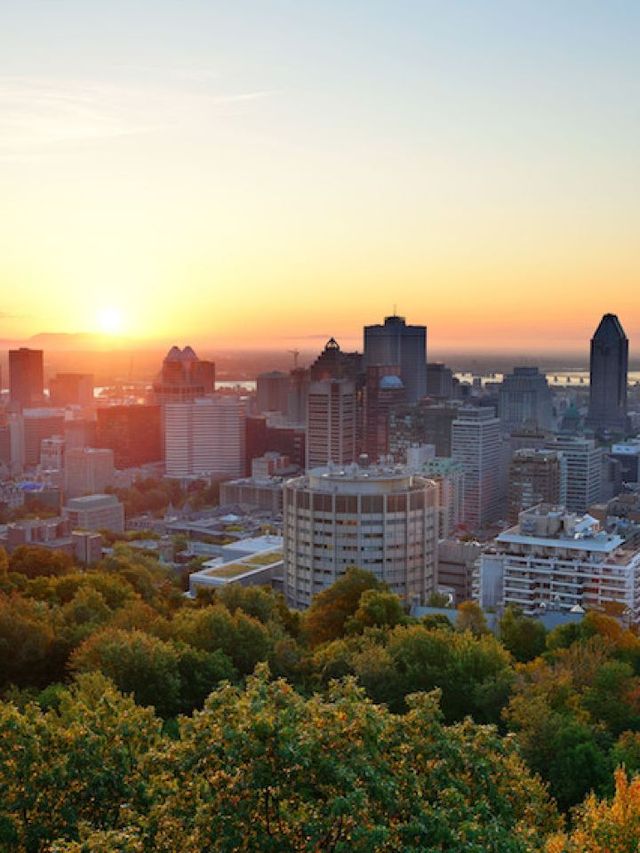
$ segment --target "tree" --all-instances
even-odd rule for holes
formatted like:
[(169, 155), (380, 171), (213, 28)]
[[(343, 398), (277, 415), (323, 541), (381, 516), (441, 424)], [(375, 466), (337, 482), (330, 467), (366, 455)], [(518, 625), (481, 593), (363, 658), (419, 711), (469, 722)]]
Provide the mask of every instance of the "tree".
[(600, 799), (594, 794), (590, 794), (583, 805), (576, 810), (573, 830), (569, 835), (555, 834), (548, 841), (546, 847), (547, 853), (637, 853), (640, 836), (640, 776), (634, 776), (630, 782), (625, 771), (620, 768), (615, 772), (615, 794), (612, 800)]
[(9, 853), (41, 853), (49, 848), (54, 838), (75, 839), (83, 822), (99, 831), (115, 828), (123, 804), (132, 809), (145, 807), (149, 771), (143, 765), (152, 747), (160, 743), (160, 724), (151, 711), (136, 706), (133, 700), (121, 696), (108, 681), (96, 674), (83, 676), (64, 694), (58, 710), (43, 711), (38, 705), (31, 703), (22, 712), (12, 704), (0, 703), (0, 849)]
[(0, 688), (10, 683), (20, 686), (44, 686), (52, 676), (54, 680), (58, 674), (58, 658), (55, 652), (55, 633), (50, 608), (44, 603), (26, 599), (15, 593), (9, 596), (0, 593)]
[(470, 601), (466, 601), (457, 606), (457, 613), (456, 626), (459, 631), (470, 631), (477, 636), (488, 632), (488, 629), (485, 616), (481, 608), (476, 602)]
[(525, 617), (511, 607), (507, 607), (500, 622), (500, 638), (503, 644), (518, 662), (527, 662), (539, 656), (546, 650), (546, 631), (543, 624), (538, 620)]
[(329, 587), (316, 595), (304, 616), (304, 634), (311, 646), (316, 646), (343, 636), (347, 620), (354, 615), (358, 608), (362, 594), (367, 590), (375, 590), (386, 589), (386, 585), (377, 580), (371, 573), (352, 567)]
[(133, 694), (138, 704), (154, 706), (161, 716), (172, 716), (179, 710), (181, 686), (178, 649), (171, 643), (162, 641), (140, 631), (130, 631), (108, 628), (94, 634), (72, 654), (70, 665), (74, 672), (98, 671), (111, 680), (124, 694)]
[(72, 569), (73, 562), (70, 556), (60, 551), (54, 551), (38, 546), (20, 545), (12, 553), (9, 560), (9, 571), (21, 574), (28, 578), (35, 578), (41, 576), (57, 576), (69, 573)]
[(260, 668), (244, 690), (225, 685), (210, 696), (203, 711), (181, 721), (179, 738), (154, 761), (153, 802), (148, 821), (136, 820), (128, 827), (133, 838), (142, 829), (148, 849), (177, 850), (187, 853), (234, 850), (289, 851), (416, 851), (435, 850), (516, 853), (541, 849), (546, 832), (558, 826), (557, 816), (540, 783), (530, 775), (509, 743), (501, 740), (493, 730), (467, 723), (448, 729), (442, 725), (435, 695), (413, 697), (408, 714), (399, 717), (371, 703), (351, 681), (333, 686), (327, 697), (303, 698), (284, 682), (269, 683), (265, 668)]
[(367, 589), (362, 594), (359, 600), (358, 608), (352, 618), (346, 622), (346, 626), (349, 630), (360, 631), (367, 627), (392, 627), (406, 620), (402, 604), (399, 597), (390, 591), (381, 589)]
[(176, 614), (172, 626), (174, 638), (197, 648), (207, 651), (221, 650), (229, 657), (239, 672), (244, 675), (252, 672), (258, 662), (266, 660), (272, 650), (273, 638), (268, 629), (257, 620), (240, 611), (232, 614), (221, 604), (195, 609), (183, 609)]

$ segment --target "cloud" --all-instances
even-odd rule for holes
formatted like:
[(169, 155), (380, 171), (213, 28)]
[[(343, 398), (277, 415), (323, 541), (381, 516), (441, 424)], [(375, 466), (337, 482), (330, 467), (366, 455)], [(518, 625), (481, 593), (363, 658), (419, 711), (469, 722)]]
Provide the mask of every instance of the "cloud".
[(184, 85), (164, 86), (121, 86), (92, 81), (52, 80), (24, 77), (0, 76), (0, 152), (6, 155), (18, 155), (55, 144), (99, 140), (178, 127), (220, 116), (226, 105), (253, 101), (270, 96), (273, 92), (260, 90), (235, 93), (217, 93), (190, 88)]

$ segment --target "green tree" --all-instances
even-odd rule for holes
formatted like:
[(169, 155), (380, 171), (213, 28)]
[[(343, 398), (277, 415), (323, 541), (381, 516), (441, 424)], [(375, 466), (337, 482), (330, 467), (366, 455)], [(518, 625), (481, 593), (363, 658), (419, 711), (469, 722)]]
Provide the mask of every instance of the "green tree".
[(407, 620), (399, 597), (390, 591), (381, 589), (367, 589), (361, 595), (357, 609), (353, 617), (347, 621), (346, 626), (349, 631), (360, 631), (368, 627), (392, 627)]
[(85, 675), (62, 697), (58, 710), (43, 710), (32, 702), (22, 712), (12, 704), (0, 703), (0, 848), (7, 853), (45, 853), (55, 838), (76, 840), (81, 825), (87, 824), (94, 830), (108, 830), (116, 827), (124, 803), (131, 809), (144, 808), (150, 769), (142, 765), (152, 748), (160, 743), (160, 724), (151, 711), (139, 707), (130, 699), (122, 697), (101, 675)]
[(379, 581), (370, 573), (357, 568), (349, 568), (346, 573), (329, 587), (316, 595), (304, 616), (303, 633), (312, 647), (344, 636), (347, 620), (356, 613), (362, 595), (365, 591), (386, 589), (386, 586)]
[(500, 638), (503, 644), (518, 662), (527, 662), (539, 656), (546, 650), (546, 631), (543, 624), (538, 620), (525, 617), (511, 607), (507, 607), (500, 622)]

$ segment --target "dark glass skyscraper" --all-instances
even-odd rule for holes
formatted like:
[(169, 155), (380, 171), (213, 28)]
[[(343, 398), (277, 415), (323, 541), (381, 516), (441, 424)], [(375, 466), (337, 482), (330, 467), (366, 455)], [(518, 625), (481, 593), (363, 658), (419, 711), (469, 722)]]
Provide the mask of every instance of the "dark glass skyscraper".
[(400, 366), (400, 374), (405, 390), (407, 403), (415, 403), (427, 394), (426, 333), (426, 326), (407, 325), (403, 317), (394, 315), (386, 318), (383, 325), (366, 326), (364, 330), (364, 359), (366, 367), (392, 365)]
[(626, 432), (627, 425), (628, 340), (617, 316), (605, 313), (591, 341), (590, 370), (590, 398), (588, 423), (596, 431)]

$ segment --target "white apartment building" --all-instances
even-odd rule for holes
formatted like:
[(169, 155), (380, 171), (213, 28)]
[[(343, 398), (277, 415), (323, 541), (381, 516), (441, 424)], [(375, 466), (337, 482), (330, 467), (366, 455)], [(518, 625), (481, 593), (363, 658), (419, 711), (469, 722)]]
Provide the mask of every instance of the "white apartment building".
[(437, 486), (430, 480), (411, 473), (402, 466), (380, 467), (362, 467), (354, 464), (345, 467), (335, 466), (312, 469), (307, 475), (287, 481), (284, 486), (283, 523), (285, 574), (285, 592), (293, 607), (308, 608), (314, 595), (329, 586), (353, 566), (372, 572), (404, 600), (424, 602), (435, 588), (438, 524), (436, 503), (438, 498)]
[(245, 432), (246, 410), (245, 402), (238, 397), (213, 395), (184, 403), (166, 403), (164, 410), (164, 429), (166, 472), (169, 477), (183, 478), (201, 476), (243, 477), (245, 466)]
[(640, 550), (626, 546), (623, 538), (603, 531), (597, 520), (588, 515), (581, 516), (567, 512), (564, 508), (542, 504), (520, 514), (519, 524), (501, 533), (479, 558), (477, 593), (481, 607), (489, 607), (515, 605), (528, 616), (549, 608), (567, 611), (580, 605), (583, 609), (598, 608), (610, 601), (626, 605), (628, 618), (635, 623), (640, 619)]

